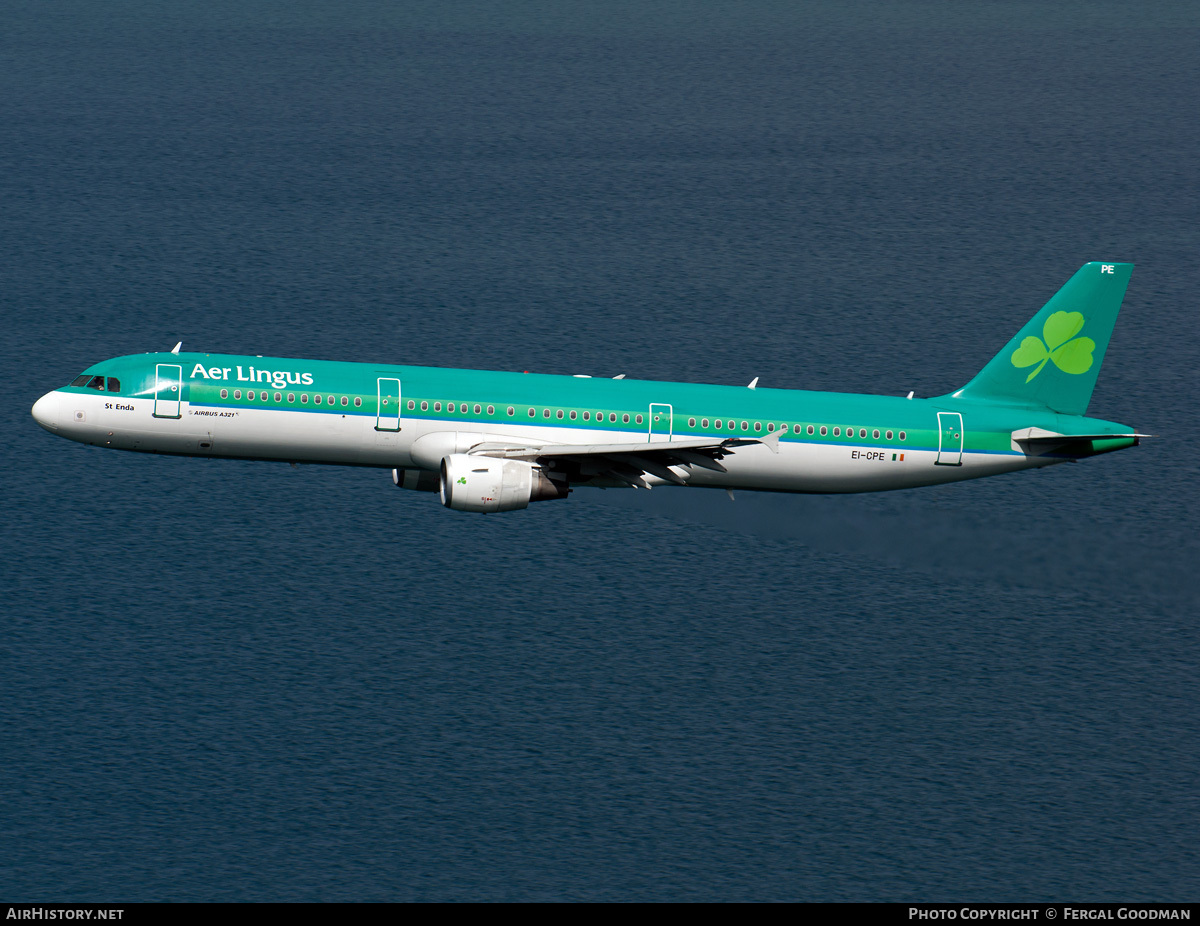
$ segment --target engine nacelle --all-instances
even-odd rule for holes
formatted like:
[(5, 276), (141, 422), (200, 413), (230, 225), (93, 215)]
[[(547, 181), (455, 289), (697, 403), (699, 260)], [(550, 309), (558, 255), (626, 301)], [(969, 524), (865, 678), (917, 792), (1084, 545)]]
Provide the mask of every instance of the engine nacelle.
[(395, 485), (399, 488), (412, 490), (434, 492), (438, 491), (440, 480), (438, 471), (409, 468), (392, 469), (392, 478)]
[(566, 482), (554, 482), (538, 467), (528, 462), (468, 454), (451, 454), (441, 459), (440, 496), (443, 505), (454, 510), (484, 512), (504, 511), (525, 509), (531, 501), (565, 498), (570, 491)]

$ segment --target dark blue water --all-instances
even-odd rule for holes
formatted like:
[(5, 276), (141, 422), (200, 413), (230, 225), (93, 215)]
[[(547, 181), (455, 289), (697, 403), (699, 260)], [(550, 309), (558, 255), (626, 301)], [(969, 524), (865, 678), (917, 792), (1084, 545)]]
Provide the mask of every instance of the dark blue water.
[[(1192, 3), (641, 3), (377, 4), (8, 2), (0, 12), (0, 406), (3, 416), (0, 659), (0, 895), (9, 900), (672, 899), (1185, 900), (1200, 892), (1196, 489), (1200, 10)], [(506, 516), (464, 516), (392, 487), (386, 472), (137, 456), (72, 445), (39, 430), (28, 413), (34, 399), (105, 356), (169, 348), (558, 372), (903, 394), (936, 395), (963, 384), (1084, 261), (1138, 263), (1090, 411), (1161, 436), (1131, 451), (1051, 470), (905, 493), (851, 498), (594, 491)]]

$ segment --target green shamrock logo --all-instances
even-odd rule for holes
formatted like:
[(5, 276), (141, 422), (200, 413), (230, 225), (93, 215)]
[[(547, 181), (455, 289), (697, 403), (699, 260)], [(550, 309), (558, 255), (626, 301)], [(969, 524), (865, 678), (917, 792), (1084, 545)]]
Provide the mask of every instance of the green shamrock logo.
[(457, 480), (457, 484), (461, 484), (465, 485), (467, 481), (464, 475)]
[(1011, 362), (1015, 367), (1022, 368), (1037, 364), (1036, 368), (1027, 376), (1026, 384), (1038, 375), (1047, 362), (1053, 360), (1054, 364), (1065, 373), (1079, 375), (1089, 370), (1093, 362), (1094, 341), (1086, 337), (1075, 337), (1086, 322), (1081, 312), (1054, 312), (1046, 321), (1043, 330), (1044, 340), (1033, 336), (1024, 338), (1020, 346), (1011, 356)]

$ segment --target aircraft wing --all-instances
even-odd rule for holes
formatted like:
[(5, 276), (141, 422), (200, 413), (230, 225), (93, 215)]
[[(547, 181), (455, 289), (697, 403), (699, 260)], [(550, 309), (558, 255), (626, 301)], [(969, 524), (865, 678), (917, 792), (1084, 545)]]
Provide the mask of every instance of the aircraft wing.
[(550, 469), (566, 471), (575, 479), (606, 478), (638, 488), (652, 488), (643, 477), (648, 474), (679, 485), (687, 485), (686, 480), (676, 467), (698, 467), (719, 472), (727, 472), (720, 461), (738, 447), (761, 443), (777, 453), (780, 431), (763, 437), (755, 437), (715, 439), (708, 438), (687, 440), (605, 444), (552, 444), (534, 447), (521, 447), (506, 443), (486, 442), (471, 448), (470, 453), (536, 462)]

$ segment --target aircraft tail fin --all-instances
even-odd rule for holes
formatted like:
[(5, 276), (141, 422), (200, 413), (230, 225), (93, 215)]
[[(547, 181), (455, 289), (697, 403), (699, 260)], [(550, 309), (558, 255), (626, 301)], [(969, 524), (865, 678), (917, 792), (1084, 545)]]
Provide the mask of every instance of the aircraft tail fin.
[(952, 394), (953, 398), (1044, 407), (1063, 414), (1082, 415), (1086, 412), (1134, 264), (1092, 262), (1085, 264), (966, 386)]

